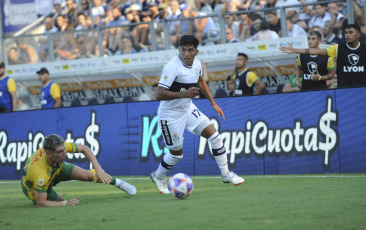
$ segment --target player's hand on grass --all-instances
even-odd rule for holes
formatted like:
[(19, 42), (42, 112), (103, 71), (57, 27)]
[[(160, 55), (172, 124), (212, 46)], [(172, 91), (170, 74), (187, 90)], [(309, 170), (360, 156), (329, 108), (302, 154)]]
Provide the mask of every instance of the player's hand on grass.
[(186, 91), (185, 91), (187, 99), (188, 98), (193, 98), (197, 96), (198, 94), (199, 96), (199, 88), (197, 87), (191, 87)]
[(70, 206), (74, 206), (79, 204), (79, 196), (70, 200), (67, 200), (66, 205)]
[(280, 49), (283, 53), (287, 53), (290, 54), (295, 53), (293, 46), (288, 42), (289, 47), (288, 45), (288, 47), (283, 47), (285, 46), (280, 47)]
[(221, 116), (222, 114), (222, 116), (225, 121), (225, 117), (224, 113), (220, 107), (216, 104), (214, 104), (213, 107), (216, 112), (217, 112), (218, 116)]
[(96, 171), (96, 181), (99, 178), (102, 182), (106, 184), (110, 184), (111, 181), (111, 177), (101, 168), (97, 169), (95, 169)]

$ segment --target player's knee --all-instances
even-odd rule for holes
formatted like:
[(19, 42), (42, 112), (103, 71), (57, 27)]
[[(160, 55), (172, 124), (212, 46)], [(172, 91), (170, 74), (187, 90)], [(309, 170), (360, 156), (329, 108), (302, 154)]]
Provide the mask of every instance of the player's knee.
[(183, 148), (183, 144), (180, 144), (180, 145), (169, 147), (168, 146), (169, 150), (171, 150), (172, 155), (179, 155), (179, 153), (181, 153)]

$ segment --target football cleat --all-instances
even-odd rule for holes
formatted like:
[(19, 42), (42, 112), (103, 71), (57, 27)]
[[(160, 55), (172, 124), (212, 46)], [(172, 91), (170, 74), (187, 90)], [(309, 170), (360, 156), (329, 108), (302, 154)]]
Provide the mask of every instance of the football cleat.
[(162, 194), (168, 194), (170, 193), (167, 187), (165, 176), (164, 175), (164, 179), (158, 179), (155, 174), (155, 172), (152, 172), (150, 175), (151, 180), (156, 184), (157, 188), (158, 191)]
[(225, 183), (231, 183), (235, 185), (236, 186), (237, 186), (244, 183), (245, 181), (244, 179), (238, 176), (233, 172), (229, 172), (227, 175), (222, 177), (222, 181)]
[(136, 194), (136, 187), (120, 179), (119, 179), (117, 183), (116, 182), (116, 187), (117, 187), (128, 194), (128, 195), (133, 196)]

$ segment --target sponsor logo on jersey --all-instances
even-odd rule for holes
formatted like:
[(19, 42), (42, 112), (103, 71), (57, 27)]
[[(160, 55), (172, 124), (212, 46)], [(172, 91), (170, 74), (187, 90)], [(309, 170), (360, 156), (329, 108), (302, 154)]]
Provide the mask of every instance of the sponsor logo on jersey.
[(357, 64), (359, 61), (359, 56), (355, 54), (349, 54), (348, 57), (350, 64), (354, 65), (353, 66)]
[(314, 74), (317, 70), (317, 63), (313, 62), (309, 62), (308, 64), (307, 62), (308, 71), (312, 74)]
[(168, 76), (164, 76), (164, 80), (168, 80)]

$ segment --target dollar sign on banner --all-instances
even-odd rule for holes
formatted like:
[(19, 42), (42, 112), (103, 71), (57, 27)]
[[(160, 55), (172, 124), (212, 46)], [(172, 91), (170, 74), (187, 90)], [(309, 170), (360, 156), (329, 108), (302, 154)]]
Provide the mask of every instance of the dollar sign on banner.
[(324, 142), (319, 142), (319, 149), (326, 152), (325, 153), (324, 164), (328, 165), (329, 152), (334, 148), (337, 142), (337, 135), (334, 129), (332, 129), (331, 124), (332, 121), (336, 121), (337, 117), (336, 113), (331, 111), (332, 103), (332, 98), (328, 98), (327, 110), (321, 117), (319, 123), (319, 127), (321, 132), (325, 135)]
[[(86, 141), (89, 143), (91, 151), (92, 151), (95, 156), (96, 156), (99, 154), (99, 150), (100, 146), (98, 140), (94, 137), (96, 136), (94, 135), (99, 133), (99, 125), (95, 123), (95, 116), (96, 116), (95, 112), (92, 112), (91, 117), (91, 121), (90, 125), (87, 128), (85, 132)], [(92, 163), (90, 163), (90, 169), (92, 169)]]

